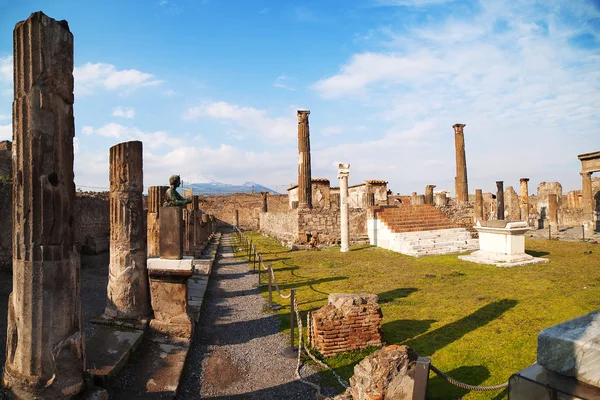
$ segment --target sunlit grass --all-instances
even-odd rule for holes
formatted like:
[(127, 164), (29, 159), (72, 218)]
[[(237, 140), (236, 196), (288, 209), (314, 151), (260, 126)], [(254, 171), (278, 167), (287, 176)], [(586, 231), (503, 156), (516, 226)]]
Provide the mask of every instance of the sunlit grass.
[[(292, 287), (297, 289), (298, 302), (304, 319), (306, 311), (316, 309), (326, 304), (328, 295), (335, 292), (366, 292), (379, 294), (383, 315), (383, 337), (388, 344), (405, 344), (415, 349), (420, 356), (430, 357), (434, 365), (458, 379), (474, 385), (493, 385), (506, 382), (512, 374), (532, 364), (536, 358), (537, 333), (542, 329), (600, 308), (600, 246), (589, 243), (572, 243), (542, 240), (526, 240), (526, 250), (536, 256), (548, 258), (550, 263), (509, 268), (481, 265), (459, 260), (456, 255), (426, 257), (418, 259), (371, 246), (353, 247), (350, 253), (340, 253), (338, 248), (304, 251), (290, 251), (273, 240), (251, 231), (247, 236), (254, 241), (266, 264), (272, 264), (280, 286), (286, 294)], [(507, 398), (505, 393), (470, 393), (452, 386), (432, 375), (429, 392), (431, 399), (446, 399), (455, 398), (476, 399)], [(327, 363), (332, 366), (347, 380), (352, 374), (354, 366), (367, 352), (327, 358)], [(289, 303), (274, 295), (274, 300), (286, 306), (277, 313), (281, 318), (283, 331), (289, 335)]]

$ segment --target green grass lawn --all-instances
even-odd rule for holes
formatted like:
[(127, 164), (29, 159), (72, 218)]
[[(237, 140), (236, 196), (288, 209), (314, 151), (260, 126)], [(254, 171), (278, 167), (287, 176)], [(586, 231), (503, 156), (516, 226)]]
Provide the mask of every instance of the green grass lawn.
[[(352, 247), (350, 253), (340, 253), (338, 248), (304, 251), (290, 251), (273, 240), (251, 231), (247, 236), (254, 241), (266, 264), (272, 263), (278, 283), (286, 294), (290, 288), (297, 288), (297, 298), (304, 320), (307, 311), (316, 309), (326, 304), (328, 295), (335, 292), (366, 292), (378, 294), (383, 314), (383, 339), (388, 344), (405, 344), (415, 349), (420, 356), (430, 357), (435, 366), (457, 379), (473, 385), (493, 385), (506, 382), (512, 374), (532, 364), (536, 359), (537, 334), (542, 329), (600, 308), (600, 246), (588, 243), (575, 243), (541, 240), (526, 240), (526, 251), (535, 256), (548, 258), (550, 263), (509, 268), (481, 265), (459, 260), (456, 255), (423, 257), (419, 259), (371, 246)], [(506, 392), (470, 392), (454, 387), (432, 374), (429, 389), (430, 399), (506, 399)], [(364, 352), (330, 357), (325, 361), (346, 379), (353, 375), (353, 366), (368, 353)], [(286, 306), (279, 313), (284, 333), (289, 334), (289, 303), (274, 294), (274, 300)]]

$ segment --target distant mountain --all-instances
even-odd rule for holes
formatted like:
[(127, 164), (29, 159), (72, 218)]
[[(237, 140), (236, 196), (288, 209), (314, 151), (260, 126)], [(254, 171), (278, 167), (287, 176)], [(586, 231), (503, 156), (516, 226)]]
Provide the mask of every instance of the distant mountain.
[(183, 182), (182, 187), (187, 189), (192, 188), (193, 194), (202, 195), (202, 194), (209, 195), (227, 195), (235, 193), (252, 193), (267, 192), (273, 194), (278, 194), (278, 192), (254, 182), (246, 182), (241, 185), (226, 184), (212, 180), (200, 175), (196, 175), (182, 179)]

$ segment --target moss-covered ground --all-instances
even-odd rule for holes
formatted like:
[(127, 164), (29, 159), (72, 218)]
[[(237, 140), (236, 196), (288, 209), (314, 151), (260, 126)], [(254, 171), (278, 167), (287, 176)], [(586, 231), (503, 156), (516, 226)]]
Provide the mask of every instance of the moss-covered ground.
[[(280, 287), (286, 293), (294, 287), (304, 321), (307, 311), (316, 309), (326, 304), (328, 295), (335, 292), (366, 292), (378, 294), (383, 314), (383, 339), (388, 344), (405, 344), (415, 349), (420, 356), (430, 357), (435, 366), (457, 379), (473, 385), (494, 385), (505, 382), (514, 373), (531, 365), (536, 359), (537, 334), (542, 329), (600, 308), (600, 246), (595, 244), (526, 239), (526, 252), (532, 255), (550, 259), (549, 263), (508, 268), (475, 264), (460, 260), (454, 255), (424, 257), (419, 259), (371, 246), (352, 246), (350, 253), (341, 253), (337, 247), (303, 251), (290, 251), (273, 240), (254, 232), (246, 232), (247, 237), (253, 241), (266, 264), (272, 264)], [(429, 386), (429, 398), (434, 399), (506, 399), (506, 392), (470, 392), (454, 387), (432, 374)], [(367, 355), (368, 351), (329, 358), (325, 361), (347, 380), (352, 375), (354, 365)], [(281, 319), (283, 332), (289, 335), (289, 303), (274, 294), (274, 300), (284, 306), (278, 313)], [(267, 297), (267, 289), (263, 288), (263, 295)]]

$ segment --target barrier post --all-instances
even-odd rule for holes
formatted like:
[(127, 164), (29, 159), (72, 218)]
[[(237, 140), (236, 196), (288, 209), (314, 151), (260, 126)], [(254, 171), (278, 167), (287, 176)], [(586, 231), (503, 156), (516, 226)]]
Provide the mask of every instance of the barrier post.
[(294, 333), (295, 309), (294, 305), (295, 293), (295, 289), (291, 289), (290, 302), (290, 346), (286, 347), (282, 352), (283, 355), (289, 358), (293, 358), (297, 357), (298, 348), (294, 346), (294, 339), (295, 341)]
[(415, 368), (414, 378), (413, 395), (412, 400), (426, 400), (427, 391), (429, 376), (431, 359), (423, 357), (418, 357)]
[(273, 308), (272, 293), (272, 268), (271, 264), (268, 264), (268, 272), (267, 270), (268, 276), (268, 303), (270, 308)]

